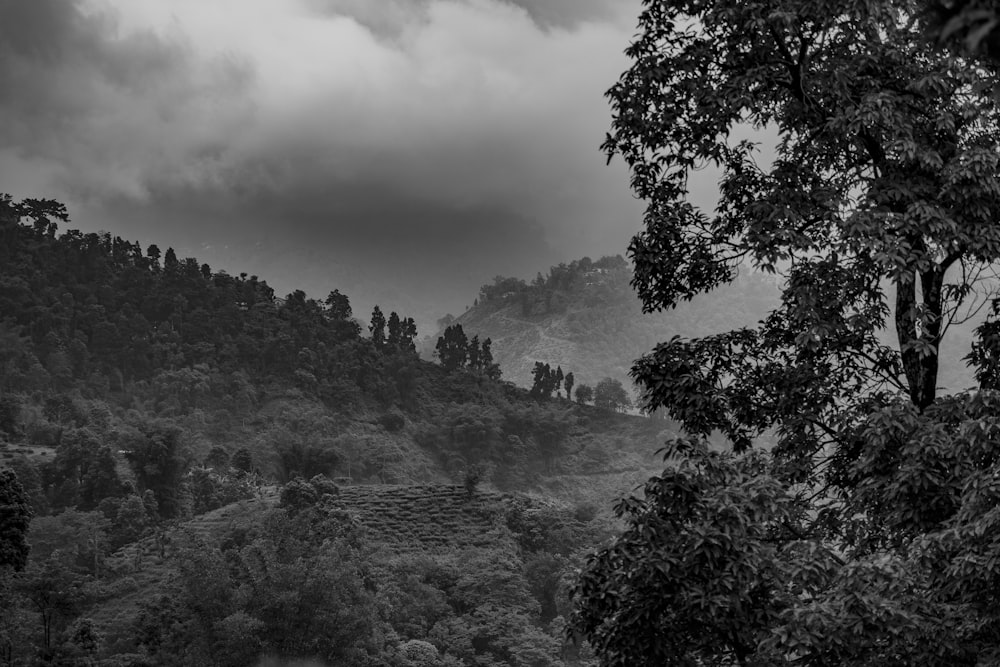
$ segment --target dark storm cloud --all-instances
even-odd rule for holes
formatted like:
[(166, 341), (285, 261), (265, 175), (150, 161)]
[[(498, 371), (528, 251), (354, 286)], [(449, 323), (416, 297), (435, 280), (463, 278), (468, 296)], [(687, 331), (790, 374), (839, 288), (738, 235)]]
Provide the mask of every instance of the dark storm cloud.
[(246, 113), (246, 104), (240, 102), (252, 75), (245, 62), (222, 54), (198, 60), (183, 35), (162, 34), (146, 28), (122, 32), (116, 11), (97, 9), (76, 0), (0, 0), (0, 170), (7, 188), (15, 191), (44, 189), (81, 200), (126, 192), (138, 197), (144, 194), (144, 180), (149, 176), (187, 167), (193, 161), (203, 161)]
[[(638, 222), (639, 207), (629, 196), (623, 171), (605, 168), (597, 148), (609, 121), (602, 93), (622, 69), (637, 2), (456, 0), (212, 0), (30, 0), (0, 0), (0, 190), (22, 196), (51, 196), (69, 201), (76, 225), (189, 249), (208, 258), (226, 246), (282, 254), (284, 266), (269, 266), (287, 285), (323, 289), (325, 275), (354, 280), (366, 294), (385, 294), (390, 281), (404, 280), (408, 294), (456, 286), (450, 305), (497, 273), (525, 275), (580, 255), (622, 251)], [(239, 252), (232, 251), (232, 269), (242, 271)]]
[[(282, 295), (296, 288), (319, 298), (336, 288), (350, 296), (357, 316), (365, 318), (375, 304), (417, 318), (421, 334), (432, 333), (434, 320), (448, 310), (458, 313), (463, 305), (470, 305), (478, 286), (498, 274), (531, 275), (553, 255), (537, 222), (501, 208), (456, 206), (395, 193), (373, 183), (299, 189), (281, 193), (267, 189), (229, 190), (221, 197), (219, 191), (184, 187), (154, 193), (155, 211), (129, 197), (104, 203), (103, 215), (125, 222), (121, 231), (130, 237), (156, 240), (164, 229), (198, 242), (176, 247), (180, 256), (193, 256), (213, 267), (262, 276)], [(220, 227), (215, 222), (234, 211), (240, 211), (239, 226)]]

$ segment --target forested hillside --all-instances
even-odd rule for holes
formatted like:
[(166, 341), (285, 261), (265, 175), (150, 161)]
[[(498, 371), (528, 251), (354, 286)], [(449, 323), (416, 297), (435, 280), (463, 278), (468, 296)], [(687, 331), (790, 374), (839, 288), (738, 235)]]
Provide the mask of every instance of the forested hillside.
[[(676, 308), (646, 314), (631, 284), (633, 270), (621, 256), (593, 260), (585, 258), (551, 267), (546, 275), (540, 273), (530, 282), (517, 278), (497, 276), (492, 283), (482, 286), (472, 308), (456, 318), (448, 317), (439, 322), (442, 328), (460, 323), (466, 335), (492, 339), (493, 354), (506, 377), (521, 386), (532, 387), (534, 362), (542, 362), (574, 374), (576, 384), (593, 386), (604, 378), (612, 378), (631, 388), (629, 373), (634, 361), (658, 344), (676, 336), (687, 338), (706, 336), (743, 327), (754, 327), (778, 304), (782, 278), (743, 267), (729, 287), (678, 304)], [(956, 315), (957, 322), (950, 327), (949, 345), (942, 347), (940, 386), (955, 391), (975, 384), (963, 358), (970, 351), (974, 327), (982, 322), (984, 313), (972, 307)], [(432, 358), (434, 337), (421, 343), (421, 356)], [(891, 339), (892, 331), (882, 331), (883, 338)], [(983, 304), (981, 296), (973, 306)]]
[[(461, 324), (467, 335), (492, 339), (494, 355), (505, 376), (521, 386), (531, 386), (533, 365), (537, 361), (574, 373), (577, 384), (594, 385), (606, 376), (631, 386), (627, 376), (634, 360), (673, 335), (695, 336), (753, 324), (775, 304), (779, 291), (771, 278), (747, 271), (738, 282), (736, 289), (712, 299), (700, 299), (671, 311), (643, 314), (640, 302), (630, 284), (632, 269), (620, 255), (593, 260), (585, 258), (551, 267), (546, 275), (539, 273), (532, 282), (498, 275), (491, 284), (482, 286), (472, 308), (457, 318), (442, 320), (441, 325)], [(420, 351), (426, 356), (433, 352), (429, 347)]]
[[(672, 430), (665, 421), (629, 417), (553, 397), (546, 399), (467, 367), (452, 370), (418, 359), (413, 342), (417, 333), (408, 314), (374, 312), (370, 327), (353, 318), (349, 298), (334, 288), (322, 302), (297, 291), (280, 299), (260, 277), (229, 274), (153, 246), (145, 248), (108, 234), (59, 233), (67, 212), (56, 202), (0, 198), (0, 450), (4, 504), (2, 656), (13, 665), (36, 659), (41, 664), (247, 664), (260, 655), (321, 659), (336, 664), (562, 665), (586, 659), (563, 641), (564, 577), (579, 560), (576, 554), (607, 533), (609, 500), (633, 487), (656, 463), (652, 453)], [(467, 530), (492, 534), (486, 541), (432, 543), (430, 528), (389, 539), (372, 512), (382, 488), (391, 495), (421, 483), (404, 504), (441, 507), (442, 533)], [(330, 615), (306, 624), (299, 622), (308, 613)], [(453, 523), (473, 515), (479, 523)]]

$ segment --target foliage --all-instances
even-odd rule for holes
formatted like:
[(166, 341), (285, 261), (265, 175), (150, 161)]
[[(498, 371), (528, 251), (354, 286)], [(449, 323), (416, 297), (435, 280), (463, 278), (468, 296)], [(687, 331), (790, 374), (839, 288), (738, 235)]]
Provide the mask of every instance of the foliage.
[[(592, 641), (604, 664), (973, 665), (993, 662), (1000, 653), (994, 609), (985, 588), (992, 581), (991, 550), (998, 528), (992, 520), (997, 398), (992, 382), (996, 323), (986, 323), (971, 357), (983, 387), (974, 395), (937, 396), (942, 336), (981, 295), (980, 273), (1000, 256), (1000, 164), (995, 151), (1000, 136), (992, 70), (925, 40), (919, 23), (924, 4), (907, 2), (815, 3), (792, 0), (762, 3), (645, 1), (637, 37), (627, 52), (633, 63), (609, 93), (615, 115), (605, 151), (622, 156), (632, 171), (632, 188), (647, 204), (644, 229), (631, 242), (635, 287), (648, 311), (668, 308), (733, 281), (738, 270), (749, 266), (781, 276), (782, 302), (757, 327), (662, 343), (632, 367), (648, 410), (665, 408), (693, 438), (668, 445), (668, 468), (646, 484), (644, 498), (625, 499), (617, 508), (627, 527), (619, 539), (592, 556), (576, 584), (574, 626)], [(688, 201), (688, 176), (707, 163), (721, 170), (720, 200), (713, 215), (705, 214)], [(751, 142), (730, 139), (746, 125), (778, 132), (774, 158), (757, 162)], [(721, 433), (737, 454), (709, 453), (703, 439)], [(880, 334), (890, 323), (896, 331), (891, 345)], [(752, 449), (769, 439), (770, 455)]]
[(231, 460), (232, 467), (236, 470), (241, 472), (248, 473), (253, 470), (253, 460), (252, 453), (244, 447), (242, 447), (235, 452)]
[(25, 567), (30, 549), (27, 539), (28, 529), (33, 513), (23, 489), (16, 474), (10, 470), (1, 470), (0, 475), (0, 570), (8, 568), (19, 571)]
[(491, 338), (486, 338), (480, 343), (478, 336), (473, 336), (471, 341), (466, 335), (460, 323), (446, 327), (442, 336), (438, 338), (435, 351), (443, 367), (447, 370), (452, 371), (465, 367), (475, 372), (480, 373), (495, 381), (500, 379), (500, 368), (493, 360)]
[(373, 310), (370, 323), (369, 330), (371, 333), (371, 340), (374, 347), (379, 350), (386, 342), (386, 320), (380, 308), (376, 305)]
[(565, 394), (568, 401), (573, 396), (572, 391), (574, 386), (575, 380), (574, 374), (572, 372), (568, 372), (565, 376), (564, 380), (564, 384)]
[(140, 425), (123, 436), (123, 445), (126, 449), (125, 457), (131, 463), (140, 491), (150, 490), (154, 495), (160, 512), (164, 517), (174, 517), (181, 513), (182, 509), (179, 491), (182, 479), (189, 463), (189, 453), (182, 441), (182, 432), (174, 425), (153, 423)]
[(326, 316), (333, 320), (340, 320), (345, 321), (350, 319), (352, 315), (352, 310), (348, 296), (335, 289), (329, 293), (324, 302)]
[(630, 397), (621, 382), (612, 378), (605, 378), (598, 382), (593, 391), (593, 401), (595, 406), (610, 410), (621, 411), (628, 408), (632, 405)]
[(530, 391), (530, 395), (540, 398), (550, 398), (553, 392), (558, 392), (562, 385), (564, 377), (561, 367), (557, 367), (554, 371), (548, 363), (536, 362), (532, 373), (533, 381)]
[[(627, 472), (643, 465), (634, 444), (664, 427), (564, 403), (541, 404), (500, 378), (489, 338), (472, 337), (462, 372), (451, 373), (412, 354), (413, 321), (389, 313), (385, 344), (377, 349), (362, 337), (346, 296), (335, 291), (322, 303), (296, 290), (281, 300), (257, 276), (231, 276), (166, 249), (148, 248), (105, 234), (58, 233), (51, 219), (35, 228), (22, 205), (6, 199), (0, 209), (5, 244), (0, 249), (0, 404), (6, 462), (16, 471), (33, 511), (28, 565), (2, 594), (12, 608), (0, 618), (0, 654), (16, 664), (254, 664), (261, 655), (325, 659), (330, 664), (404, 664), (403, 643), (422, 640), (436, 649), (441, 665), (559, 665), (567, 649), (561, 635), (567, 602), (562, 582), (575, 564), (567, 554), (597, 540), (593, 533), (548, 513), (552, 531), (539, 528), (531, 552), (524, 552), (494, 511), (478, 513), (497, 496), (489, 485), (520, 490), (558, 472), (566, 488), (596, 460)], [(443, 547), (438, 539), (393, 546), (432, 553), (426, 566), (407, 562), (385, 579), (372, 573), (396, 556), (388, 550), (372, 552), (359, 536), (362, 526), (344, 511), (346, 492), (321, 474), (350, 478), (355, 485), (457, 482), (477, 464), (483, 472), (480, 487), (471, 497), (461, 492), (460, 507), (481, 521), (468, 536), (450, 518), (432, 526), (435, 539), (455, 526), (463, 547)], [(282, 501), (279, 485), (298, 476), (299, 497), (287, 492), (273, 522), (267, 513)]]
[(284, 485), (281, 490), (279, 506), (291, 512), (314, 506), (319, 498), (319, 494), (313, 485), (306, 481), (296, 477)]
[(189, 470), (186, 476), (186, 483), (190, 491), (192, 502), (191, 512), (196, 515), (242, 500), (253, 498), (260, 480), (247, 475), (235, 474), (229, 469), (220, 470), (204, 467), (196, 467)]
[(443, 335), (439, 338), (435, 349), (442, 365), (447, 370), (452, 371), (464, 366), (468, 359), (468, 352), (469, 342), (461, 326), (457, 324), (446, 328)]
[[(778, 290), (771, 278), (745, 272), (739, 276), (732, 291), (713, 293), (712, 298), (701, 299), (666, 313), (643, 313), (640, 301), (629, 284), (633, 274), (630, 266), (620, 256), (593, 261), (586, 258), (550, 268), (550, 278), (542, 277), (542, 287), (526, 286), (525, 291), (485, 300), (461, 315), (458, 321), (468, 336), (490, 337), (505, 377), (521, 386), (532, 387), (534, 362), (539, 359), (576, 371), (574, 382), (593, 385), (604, 376), (624, 380), (633, 361), (663, 339), (664, 331), (687, 336), (718, 332), (757, 321), (774, 304)], [(959, 373), (950, 375), (945, 379), (955, 387), (967, 380)], [(421, 352), (429, 357), (433, 350), (426, 346)]]
[(920, 16), (929, 37), (961, 54), (982, 57), (994, 65), (1000, 60), (1000, 32), (996, 29), (1000, 20), (1000, 8), (994, 0), (958, 0), (951, 2), (925, 2), (925, 9)]

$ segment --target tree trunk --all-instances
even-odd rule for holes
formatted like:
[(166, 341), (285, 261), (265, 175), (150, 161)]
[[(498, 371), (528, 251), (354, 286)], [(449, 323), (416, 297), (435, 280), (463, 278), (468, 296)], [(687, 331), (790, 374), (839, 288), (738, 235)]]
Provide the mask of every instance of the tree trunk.
[[(936, 266), (920, 274), (921, 299), (919, 308), (922, 312), (918, 314), (918, 301), (915, 276), (911, 275), (896, 279), (895, 325), (904, 372), (907, 382), (911, 402), (922, 412), (934, 402), (936, 395), (939, 360), (938, 352), (942, 335), (942, 300), (943, 270)], [(915, 343), (924, 343), (918, 347), (911, 347)]]

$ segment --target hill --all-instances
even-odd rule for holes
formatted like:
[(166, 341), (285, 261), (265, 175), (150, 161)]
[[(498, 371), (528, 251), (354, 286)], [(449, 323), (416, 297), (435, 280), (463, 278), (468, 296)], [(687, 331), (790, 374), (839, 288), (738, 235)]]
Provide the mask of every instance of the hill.
[(346, 295), (334, 288), (321, 302), (298, 290), (281, 298), (258, 276), (232, 276), (191, 259), (103, 234), (58, 233), (67, 211), (54, 201), (0, 199), (0, 488), (7, 509), (31, 527), (4, 533), (1, 640), (14, 664), (253, 664), (267, 655), (349, 665), (525, 665), (557, 667), (586, 663), (585, 656), (563, 645), (561, 618), (566, 602), (561, 580), (580, 564), (579, 555), (607, 533), (611, 503), (659, 467), (653, 452), (674, 431), (667, 421), (623, 415), (559, 399), (544, 399), (474, 368), (447, 369), (417, 357), (411, 317), (377, 312), (365, 336)]
[[(629, 373), (634, 360), (652, 350), (654, 346), (675, 336), (698, 337), (754, 325), (776, 306), (780, 287), (774, 276), (742, 269), (732, 284), (709, 295), (702, 295), (667, 312), (645, 313), (631, 284), (632, 269), (620, 255), (593, 260), (585, 258), (551, 267), (546, 275), (539, 273), (533, 281), (497, 276), (491, 284), (482, 286), (472, 308), (456, 317), (440, 319), (438, 334), (422, 339), (419, 348), (422, 357), (433, 360), (435, 343), (446, 327), (459, 323), (468, 337), (491, 338), (493, 355), (506, 378), (523, 387), (531, 387), (534, 362), (541, 362), (574, 374), (576, 385), (593, 385), (607, 376), (630, 386)], [(944, 389), (961, 390), (976, 385), (963, 358), (970, 351), (974, 328), (984, 321), (985, 311), (982, 307), (997, 291), (993, 282), (985, 281), (982, 294), (977, 294), (967, 312), (956, 313), (956, 322), (950, 326), (941, 351), (940, 383)], [(886, 330), (883, 335), (891, 342), (895, 333)]]
[[(177, 664), (246, 665), (261, 652), (326, 660), (333, 664), (381, 664), (418, 667), (494, 664), (552, 667), (589, 662), (563, 635), (560, 614), (567, 604), (560, 580), (567, 567), (579, 564), (579, 548), (607, 536), (610, 530), (589, 512), (516, 494), (502, 494), (446, 485), (343, 486), (295, 481), (280, 489), (194, 517), (91, 563), (85, 539), (69, 540), (45, 562), (60, 558), (61, 570), (27, 569), (27, 597), (48, 606), (54, 625), (64, 621), (67, 582), (74, 581), (89, 593), (75, 597), (76, 632), (101, 639), (104, 664), (128, 665)], [(72, 637), (54, 654), (92, 659), (98, 650)], [(60, 515), (62, 523), (96, 521), (96, 513)]]
[(630, 284), (632, 269), (621, 256), (593, 260), (585, 258), (550, 268), (547, 275), (538, 274), (532, 282), (500, 276), (481, 288), (473, 307), (458, 317), (441, 320), (442, 331), (422, 344), (421, 354), (432, 359), (434, 344), (446, 325), (460, 324), (468, 336), (492, 339), (494, 356), (506, 377), (521, 386), (531, 386), (533, 365), (537, 360), (573, 373), (578, 384), (593, 385), (606, 376), (629, 385), (628, 374), (634, 360), (673, 335), (689, 336), (704, 335), (754, 323), (774, 304), (778, 292), (770, 277), (746, 272), (738, 279), (735, 290), (726, 290), (723, 298), (699, 299), (668, 312), (643, 314), (640, 302)]

